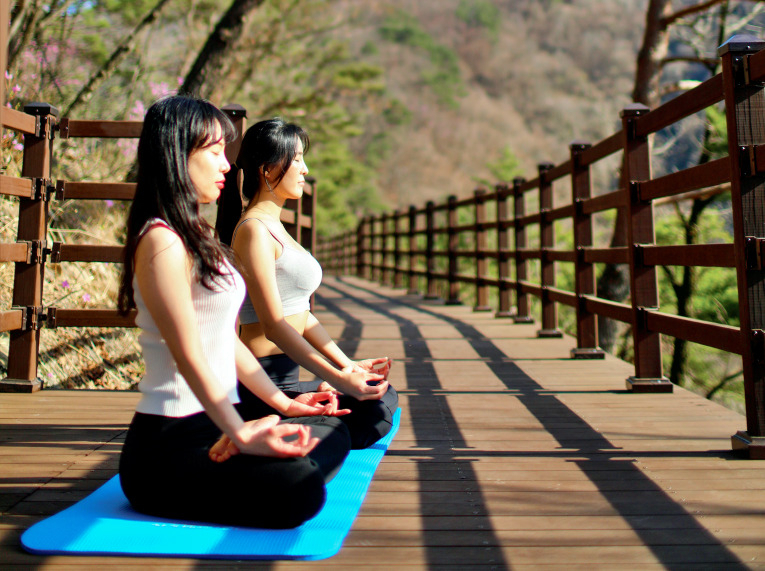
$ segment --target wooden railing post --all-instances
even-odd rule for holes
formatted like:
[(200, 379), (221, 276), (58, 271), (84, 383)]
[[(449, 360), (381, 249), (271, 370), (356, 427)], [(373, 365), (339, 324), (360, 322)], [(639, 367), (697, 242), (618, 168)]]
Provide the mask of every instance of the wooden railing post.
[(636, 119), (650, 110), (643, 104), (630, 104), (621, 112), (624, 138), (624, 177), (627, 195), (628, 244), (630, 276), (630, 289), (632, 309), (632, 330), (634, 351), (635, 375), (627, 379), (627, 388), (635, 392), (672, 392), (673, 385), (662, 374), (660, 334), (647, 330), (645, 312), (657, 310), (659, 305), (657, 276), (655, 267), (642, 264), (641, 246), (655, 243), (653, 219), (653, 203), (640, 198), (640, 182), (651, 180), (649, 137), (636, 132)]
[(746, 420), (746, 431), (740, 431), (732, 437), (732, 448), (748, 453), (751, 459), (765, 459), (765, 302), (765, 271), (759, 254), (760, 246), (765, 240), (765, 228), (762, 215), (765, 202), (765, 175), (754, 167), (755, 146), (765, 144), (765, 125), (762, 120), (764, 91), (761, 83), (750, 84), (747, 71), (749, 55), (765, 48), (765, 41), (749, 36), (734, 36), (719, 48), (718, 53), (722, 58), (722, 63), (731, 175), (731, 195), (739, 306)]
[(488, 262), (486, 258), (487, 238), (487, 232), (483, 225), (486, 221), (486, 190), (481, 188), (474, 191), (474, 221), (475, 225), (474, 238), (475, 268), (476, 277), (475, 292), (475, 304), (472, 310), (478, 312), (491, 311), (491, 306), (489, 305), (488, 288), (484, 281), (488, 270)]
[(377, 226), (383, 226), (377, 222), (384, 222), (384, 218), (372, 215), (369, 219), (369, 231), (368, 240), (370, 252), (371, 276), (371, 281), (381, 281), (382, 276), (381, 263), (381, 254), (380, 249), (381, 237)]
[(605, 352), (598, 345), (598, 334), (597, 319), (595, 315), (587, 311), (584, 296), (596, 294), (594, 265), (585, 259), (585, 251), (592, 246), (592, 218), (590, 214), (585, 214), (582, 209), (583, 201), (591, 197), (590, 165), (582, 165), (580, 160), (583, 152), (591, 147), (590, 143), (574, 142), (570, 145), (572, 198), (575, 209), (573, 220), (574, 246), (576, 256), (575, 263), (575, 290), (578, 300), (576, 311), (577, 328), (576, 326), (577, 345), (571, 352), (571, 357), (577, 359), (605, 359)]
[(496, 219), (497, 245), (497, 256), (499, 287), (498, 289), (499, 307), (494, 317), (501, 318), (511, 317), (512, 313), (510, 309), (510, 288), (506, 280), (510, 280), (509, 245), (509, 241), (508, 230), (506, 226), (508, 213), (507, 204), (507, 198), (511, 191), (507, 184), (500, 184), (495, 187), (497, 196)]
[(49, 189), (53, 188), (50, 183), (52, 146), (54, 134), (54, 126), (60, 112), (52, 105), (41, 103), (29, 103), (24, 110), (27, 114), (37, 116), (37, 127), (35, 135), (24, 135), (23, 165), (21, 176), (32, 178), (37, 189), (35, 197), (19, 199), (17, 241), (30, 243), (31, 255), (27, 261), (15, 263), (14, 285), (12, 299), (13, 308), (22, 310), (25, 316), (22, 329), (10, 332), (7, 377), (0, 381), (0, 392), (33, 392), (41, 389), (44, 383), (37, 377), (39, 349), (39, 330), (42, 324), (43, 314), (42, 300), (47, 227)]
[(435, 205), (433, 201), (426, 202), (426, 290), (425, 299), (432, 300), (440, 299), (438, 293), (436, 280), (434, 275), (436, 262), (435, 251)]
[(301, 207), (297, 211), (298, 223), (300, 239), (299, 243), (309, 251), (313, 251), (316, 244), (316, 215), (318, 191), (317, 183), (315, 178), (309, 177), (307, 181), (310, 188), (310, 193), (304, 193), (299, 202)]
[(550, 259), (548, 251), (555, 248), (554, 222), (548, 219), (546, 215), (553, 207), (553, 192), (552, 183), (546, 179), (546, 174), (554, 166), (550, 163), (542, 163), (538, 165), (539, 181), (540, 240), (541, 260), (541, 284), (542, 328), (537, 332), (537, 336), (543, 338), (557, 338), (562, 337), (562, 333), (557, 326), (557, 304), (549, 298), (548, 287), (554, 287), (556, 283), (555, 270), (555, 262)]
[(457, 253), (459, 246), (459, 235), (456, 229), (458, 225), (457, 198), (455, 195), (450, 195), (447, 200), (447, 230), (448, 278), (448, 297), (445, 303), (448, 305), (460, 305), (458, 275), (458, 257)]
[(393, 280), (393, 288), (399, 288), (403, 287), (403, 271), (401, 267), (401, 260), (402, 256), (401, 247), (401, 220), (404, 214), (401, 210), (395, 210), (393, 217), (393, 231), (394, 235), (393, 244), (393, 263), (394, 267)]
[(534, 323), (533, 319), (530, 314), (529, 294), (523, 291), (523, 282), (527, 280), (527, 262), (521, 251), (527, 247), (527, 236), (526, 225), (518, 221), (525, 216), (525, 198), (521, 187), (526, 181), (522, 178), (514, 178), (513, 183), (514, 209), (514, 231), (515, 245), (514, 258), (516, 270), (516, 287), (515, 285), (517, 311), (513, 317), (514, 323)]
[(361, 219), (357, 228), (356, 241), (356, 274), (361, 278), (367, 278), (366, 271), (367, 265), (365, 262), (365, 237), (364, 235), (368, 218), (366, 217)]
[(364, 218), (365, 223), (364, 242), (365, 278), (374, 281), (376, 272), (375, 265), (375, 255), (374, 251), (375, 243), (374, 235), (375, 229), (375, 219), (374, 215), (369, 215)]
[(220, 109), (232, 120), (237, 132), (237, 136), (235, 140), (226, 144), (225, 150), (225, 154), (228, 161), (233, 164), (238, 156), (239, 152), (246, 128), (247, 111), (244, 107), (238, 104), (227, 104)]
[(419, 293), (417, 285), (417, 276), (415, 275), (416, 263), (417, 240), (416, 233), (416, 206), (410, 205), (408, 212), (408, 249), (409, 253), (408, 258), (408, 294), (415, 295)]
[(354, 234), (351, 230), (343, 234), (342, 260), (340, 262), (340, 267), (345, 275), (350, 275), (355, 273), (355, 265), (354, 260), (356, 259), (355, 242)]
[(388, 246), (390, 234), (389, 231), (389, 225), (393, 218), (392, 216), (386, 212), (380, 216), (380, 228), (381, 266), (381, 284), (390, 285), (392, 284), (390, 264), (391, 253)]

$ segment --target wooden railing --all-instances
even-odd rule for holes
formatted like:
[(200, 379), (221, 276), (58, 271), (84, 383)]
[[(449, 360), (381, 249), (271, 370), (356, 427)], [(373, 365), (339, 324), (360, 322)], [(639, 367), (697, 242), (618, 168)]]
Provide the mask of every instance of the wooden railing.
[[(136, 138), (140, 136), (142, 121), (104, 121), (65, 119), (58, 120), (58, 111), (48, 104), (29, 104), (23, 112), (0, 107), (0, 125), (24, 134), (22, 177), (0, 176), (0, 194), (19, 197), (19, 211), (17, 241), (11, 244), (0, 244), (0, 262), (15, 262), (14, 285), (11, 310), (0, 311), (0, 331), (10, 332), (7, 378), (0, 380), (0, 391), (32, 392), (42, 388), (42, 382), (37, 376), (40, 329), (62, 327), (134, 327), (135, 312), (121, 316), (115, 307), (65, 309), (46, 304), (43, 293), (46, 263), (122, 263), (124, 246), (85, 244), (69, 244), (57, 241), (48, 242), (48, 213), (51, 200), (132, 200), (135, 189), (134, 183), (52, 180), (51, 159), (57, 134), (59, 139), (84, 138)], [(293, 237), (308, 249), (312, 249), (314, 242), (315, 181), (310, 178), (302, 199), (289, 201), (282, 213), (282, 220)], [(232, 163), (238, 152), (246, 120), (246, 111), (239, 105), (231, 105), (223, 108), (237, 127), (239, 139), (226, 147), (227, 158)], [(235, 176), (227, 176), (226, 186), (238, 184)]]
[[(326, 271), (363, 276), (449, 303), (460, 303), (460, 286), (472, 285), (475, 311), (489, 310), (490, 292), (496, 296), (496, 316), (511, 317), (517, 322), (533, 322), (531, 298), (539, 300), (539, 337), (562, 336), (558, 324), (558, 306), (569, 306), (575, 314), (576, 343), (571, 358), (601, 358), (605, 355), (599, 346), (598, 315), (627, 324), (632, 328), (635, 374), (627, 379), (627, 387), (636, 392), (671, 392), (673, 385), (662, 374), (661, 333), (742, 356), (745, 389), (747, 428), (732, 437), (733, 447), (747, 451), (751, 457), (765, 458), (765, 148), (765, 50), (765, 42), (749, 37), (736, 36), (719, 48), (724, 72), (653, 110), (639, 104), (628, 105), (621, 114), (621, 130), (595, 144), (571, 143), (569, 159), (559, 164), (540, 163), (535, 179), (498, 183), (490, 192), (480, 188), (467, 198), (449, 197), (446, 201), (365, 218), (355, 231), (319, 243), (318, 252)], [(739, 291), (740, 327), (660, 313), (656, 267), (661, 265), (735, 267)], [(687, 193), (729, 183), (733, 214), (734, 242), (728, 244), (656, 245), (654, 234), (654, 202), (668, 197), (683, 198)], [(724, 100), (727, 113), (729, 156), (658, 178), (652, 178), (649, 136)], [(595, 268), (599, 264), (622, 264), (629, 268), (629, 302), (623, 303), (597, 297)], [(616, 210), (627, 223), (627, 247), (603, 248), (593, 247), (593, 215)], [(597, 197), (591, 196), (591, 168), (613, 155), (619, 159), (621, 188)], [(573, 265), (573, 292), (556, 286), (556, 264)], [(571, 227), (571, 248), (559, 248), (555, 229), (565, 221)], [(554, 186), (565, 180), (571, 187), (570, 200), (554, 205)], [(538, 203), (527, 213), (528, 199), (533, 190)], [(529, 247), (531, 229), (538, 247)]]

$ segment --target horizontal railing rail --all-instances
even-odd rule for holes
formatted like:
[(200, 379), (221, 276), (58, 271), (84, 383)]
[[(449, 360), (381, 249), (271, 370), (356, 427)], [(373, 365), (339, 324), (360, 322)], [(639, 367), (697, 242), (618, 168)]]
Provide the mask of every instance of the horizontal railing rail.
[[(0, 391), (35, 391), (43, 387), (37, 374), (40, 329), (68, 327), (135, 327), (135, 310), (122, 316), (115, 307), (84, 308), (61, 308), (46, 302), (43, 295), (46, 263), (123, 263), (124, 245), (84, 244), (50, 240), (48, 224), (50, 204), (54, 201), (85, 200), (106, 200), (129, 201), (134, 198), (136, 185), (130, 182), (106, 182), (59, 180), (53, 181), (51, 167), (55, 139), (97, 138), (102, 139), (135, 138), (140, 136), (143, 121), (76, 120), (69, 118), (58, 119), (58, 111), (51, 105), (35, 103), (25, 106), (25, 113), (1, 107), (0, 116), (2, 127), (24, 133), (23, 164), (21, 177), (0, 175), (0, 194), (19, 197), (19, 218), (16, 244), (0, 244), (0, 262), (15, 263), (14, 284), (11, 309), (0, 312), (0, 330), (10, 334), (6, 379), (0, 380)], [(316, 194), (316, 181), (310, 177), (301, 199), (288, 201), (280, 217), (289, 233), (308, 250), (313, 249), (315, 241), (314, 217)], [(238, 129), (238, 139), (226, 147), (227, 159), (234, 162), (245, 126), (246, 112), (241, 106), (232, 105), (224, 108)], [(227, 176), (227, 185), (237, 185), (236, 178)]]
[[(627, 379), (627, 387), (634, 392), (669, 392), (673, 386), (662, 372), (661, 334), (742, 356), (747, 427), (731, 438), (734, 448), (746, 450), (751, 457), (765, 458), (765, 303), (765, 228), (761, 223), (765, 192), (765, 123), (759, 115), (765, 77), (765, 43), (750, 37), (735, 37), (720, 48), (723, 72), (653, 110), (637, 103), (626, 106), (621, 115), (621, 129), (594, 144), (578, 141), (570, 145), (568, 158), (559, 164), (541, 163), (534, 178), (497, 183), (489, 192), (479, 189), (467, 196), (364, 218), (355, 231), (322, 241), (317, 250), (328, 271), (354, 274), (453, 303), (461, 303), (465, 291), (472, 291), (475, 311), (496, 310), (497, 317), (510, 317), (517, 323), (539, 322), (539, 337), (560, 337), (558, 306), (574, 308), (576, 343), (571, 358), (604, 358), (599, 344), (598, 317), (615, 320), (631, 326), (635, 374)], [(662, 266), (727, 268), (735, 270), (739, 293), (740, 325), (719, 324), (660, 311), (657, 269)], [(649, 136), (720, 103), (725, 103), (728, 132), (728, 156), (661, 176), (652, 177)], [(654, 225), (654, 205), (668, 200), (679, 201), (722, 192), (730, 193), (733, 215), (734, 243), (656, 245)], [(628, 269), (630, 290), (627, 303), (597, 297), (596, 264), (622, 265)], [(593, 243), (593, 216), (612, 212), (626, 224), (627, 246), (597, 248)], [(616, 154), (619, 159), (618, 189), (592, 197), (591, 168)], [(560, 263), (572, 268), (573, 282), (570, 290), (557, 284)], [(570, 186), (570, 200), (554, 204), (555, 188), (563, 181)], [(531, 315), (533, 299), (540, 307), (536, 322)], [(495, 307), (488, 305), (491, 292)]]

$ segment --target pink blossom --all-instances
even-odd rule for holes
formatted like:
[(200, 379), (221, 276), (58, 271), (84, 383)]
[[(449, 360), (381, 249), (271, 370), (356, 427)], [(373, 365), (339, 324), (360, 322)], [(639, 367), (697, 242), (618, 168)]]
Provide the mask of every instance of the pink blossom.
[(108, 209), (114, 206), (114, 201), (110, 199), (106, 199), (105, 202), (105, 203)]
[(69, 288), (70, 286), (68, 280), (63, 280), (61, 284), (63, 288)]
[(5, 76), (6, 80), (10, 80), (14, 77), (13, 76), (10, 72), (6, 70), (5, 72)]
[(87, 303), (91, 301), (91, 297), (90, 294), (86, 293), (84, 295), (83, 293), (82, 300)]
[(153, 82), (149, 82), (149, 86), (153, 97), (157, 98), (175, 93), (175, 90), (171, 90), (166, 82), (157, 83)]
[(19, 142), (15, 142), (13, 145), (13, 149), (17, 151), (23, 151), (24, 147), (24, 145), (23, 144)]
[(129, 116), (133, 119), (143, 119), (146, 110), (144, 105), (142, 101), (137, 100), (134, 105), (129, 112)]

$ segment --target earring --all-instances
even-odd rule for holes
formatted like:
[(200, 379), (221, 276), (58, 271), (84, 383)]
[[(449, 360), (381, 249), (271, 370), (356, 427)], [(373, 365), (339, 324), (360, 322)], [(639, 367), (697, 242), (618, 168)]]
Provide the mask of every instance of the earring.
[(265, 182), (269, 191), (271, 194), (275, 194), (267, 178), (264, 177)]

